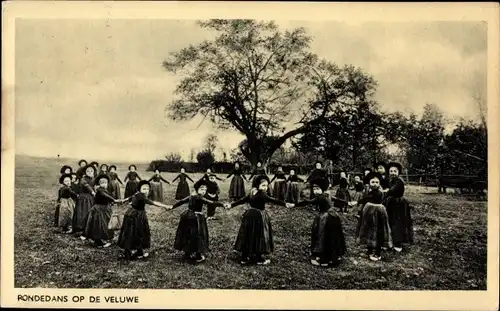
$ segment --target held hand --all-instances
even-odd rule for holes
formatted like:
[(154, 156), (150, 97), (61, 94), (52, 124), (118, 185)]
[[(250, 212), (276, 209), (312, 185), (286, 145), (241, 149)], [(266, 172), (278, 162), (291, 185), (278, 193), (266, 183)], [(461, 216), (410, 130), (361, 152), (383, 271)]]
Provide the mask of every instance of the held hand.
[(348, 202), (348, 204), (349, 206), (353, 206), (357, 205), (357, 202), (355, 201), (350, 201), (352, 202)]
[(295, 205), (296, 204), (290, 203), (286, 203), (286, 207), (289, 208), (293, 208)]
[(224, 208), (226, 209), (230, 209), (231, 208), (231, 204), (229, 202), (225, 202), (224, 204)]

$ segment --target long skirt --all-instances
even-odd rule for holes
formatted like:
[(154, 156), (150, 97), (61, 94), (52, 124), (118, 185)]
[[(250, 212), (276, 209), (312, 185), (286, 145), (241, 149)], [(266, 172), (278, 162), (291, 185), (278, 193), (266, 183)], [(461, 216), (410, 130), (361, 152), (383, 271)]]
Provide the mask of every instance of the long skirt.
[(311, 251), (314, 256), (320, 257), (328, 261), (335, 260), (339, 257), (343, 256), (346, 252), (346, 245), (341, 219), (334, 211), (331, 210), (316, 216), (313, 222), (311, 236)]
[(285, 198), (285, 201), (291, 203), (298, 203), (300, 198), (300, 194), (299, 183), (297, 182), (288, 182), (287, 187)]
[(74, 211), (72, 225), (74, 231), (84, 231), (86, 227), (87, 220), (89, 216), (89, 212), (94, 204), (94, 197), (89, 193), (83, 193), (78, 197)]
[(120, 232), (118, 240), (118, 246), (123, 249), (127, 250), (131, 250), (146, 249), (150, 248), (151, 242), (151, 237), (149, 224), (147, 216), (146, 211), (142, 210), (137, 210), (133, 208), (129, 208), (126, 212), (123, 219), (123, 223)]
[(407, 200), (403, 197), (399, 198), (393, 197), (388, 197), (385, 201), (385, 205), (386, 207), (394, 245), (398, 246), (403, 243), (412, 244), (414, 236), (413, 229), (413, 224), (411, 215), (410, 206)]
[(125, 191), (125, 198), (127, 198), (133, 195), (138, 191), (137, 187), (139, 183), (138, 179), (133, 181), (129, 180), (126, 184)]
[(181, 214), (179, 224), (177, 230), (174, 244), (174, 248), (187, 254), (200, 253), (207, 253), (209, 250), (209, 237), (208, 228), (205, 215), (199, 212), (195, 212), (189, 208)]
[(184, 199), (190, 195), (190, 191), (189, 184), (186, 182), (188, 181), (180, 181), (178, 184), (176, 191), (175, 199), (178, 200)]
[(274, 249), (272, 228), (270, 218), (266, 210), (260, 210), (253, 208), (249, 208), (243, 215), (239, 231), (234, 248), (243, 254), (249, 255), (270, 254)]
[(112, 212), (110, 205), (102, 205), (94, 205), (90, 210), (85, 232), (85, 236), (90, 239), (95, 240), (109, 240), (113, 239), (114, 235), (114, 231), (108, 229), (108, 224), (109, 224)]
[(285, 200), (286, 195), (287, 185), (285, 180), (276, 180), (274, 183), (273, 190), (274, 198), (278, 200)]
[(112, 197), (116, 199), (121, 199), (121, 194), (120, 183), (117, 181), (119, 180), (111, 180), (109, 184), (109, 188), (108, 190)]
[(75, 206), (75, 201), (71, 198), (61, 198), (60, 201), (59, 205), (58, 226), (61, 227), (68, 227), (72, 225), (72, 220), (74, 212)]
[(153, 182), (153, 181), (149, 184), (151, 184), (151, 188), (149, 194), (149, 199), (153, 201), (162, 202), (163, 202), (163, 186), (161, 182)]
[(229, 196), (232, 200), (236, 200), (244, 197), (245, 195), (245, 185), (242, 176), (236, 175), (232, 178), (230, 185), (229, 192)]
[(359, 229), (357, 233), (357, 243), (371, 247), (376, 247), (378, 246), (392, 248), (392, 240), (388, 217), (385, 207), (381, 204), (366, 203), (362, 211)]
[[(339, 187), (334, 195), (339, 199), (347, 201), (350, 201), (350, 194), (347, 188), (341, 188)], [(341, 202), (335, 202), (334, 205), (336, 207), (345, 208), (347, 207), (347, 203)]]

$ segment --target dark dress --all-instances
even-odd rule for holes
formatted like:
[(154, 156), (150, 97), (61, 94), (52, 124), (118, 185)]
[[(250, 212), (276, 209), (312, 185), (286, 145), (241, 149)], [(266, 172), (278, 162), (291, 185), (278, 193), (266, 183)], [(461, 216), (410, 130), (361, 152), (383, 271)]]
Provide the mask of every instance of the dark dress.
[(89, 212), (94, 204), (94, 197), (92, 193), (94, 190), (94, 179), (87, 176), (83, 176), (80, 182), (81, 186), (81, 192), (77, 200), (73, 216), (72, 226), (74, 231), (76, 232), (85, 230), (89, 213)]
[(392, 247), (392, 240), (388, 217), (386, 209), (382, 203), (383, 201), (383, 193), (379, 190), (372, 190), (364, 196), (358, 203), (362, 206), (362, 211), (356, 231), (357, 242), (361, 244), (366, 245), (369, 247)]
[[(348, 189), (348, 183), (347, 179), (343, 178), (341, 178), (339, 182), (339, 186), (336, 192), (335, 197), (339, 199), (347, 201), (351, 201), (351, 197), (349, 192)], [(336, 201), (333, 205), (341, 210), (339, 211), (346, 211), (347, 209), (348, 204), (345, 202), (340, 201)]]
[(145, 208), (146, 204), (152, 204), (151, 200), (147, 198), (145, 194), (138, 192), (128, 199), (132, 206), (128, 208), (124, 216), (122, 225), (119, 236), (117, 245), (124, 250), (138, 250), (150, 248), (151, 242), (151, 237), (149, 224)]
[(72, 220), (74, 212), (75, 207), (75, 203), (77, 199), (78, 193), (74, 192), (72, 188), (67, 186), (63, 186), (59, 189), (58, 194), (55, 222), (55, 226), (58, 227), (66, 228), (72, 225)]
[[(249, 178), (248, 180), (251, 180), (256, 177), (260, 176), (264, 176), (268, 177), (264, 168), (262, 167), (258, 168), (256, 168)], [(271, 184), (270, 186), (269, 184), (268, 189), (266, 192), (268, 196), (270, 196), (272, 195)]]
[(116, 172), (109, 172), (110, 181), (109, 185), (108, 190), (111, 196), (117, 200), (121, 198), (121, 192), (120, 185), (123, 184)]
[(274, 180), (275, 181), (273, 185), (273, 195), (275, 199), (280, 200), (285, 200), (287, 187), (286, 178), (286, 177), (285, 173), (281, 172), (277, 172), (271, 181), (271, 184)]
[(314, 169), (313, 169), (307, 179), (308, 184), (309, 182), (310, 198), (312, 199), (314, 198), (313, 187), (312, 183), (314, 180), (323, 179), (328, 179), (327, 173), (326, 170), (322, 169), (318, 169), (316, 168)]
[(188, 209), (181, 214), (180, 219), (175, 238), (174, 247), (177, 250), (182, 251), (186, 254), (200, 253), (201, 254), (209, 252), (209, 236), (206, 218), (202, 211), (203, 204), (214, 204), (218, 206), (223, 206), (223, 203), (215, 202), (208, 200), (199, 194), (188, 196), (174, 204), (173, 209), (188, 202)]
[(273, 234), (270, 217), (265, 209), (265, 203), (271, 203), (282, 206), (287, 204), (283, 201), (276, 200), (259, 190), (254, 194), (251, 193), (239, 200), (231, 204), (232, 207), (247, 203), (249, 204), (249, 208), (243, 214), (239, 231), (234, 249), (242, 253), (243, 257), (265, 254), (269, 254), (274, 251)]
[(138, 174), (138, 173), (134, 171), (129, 171), (131, 172), (128, 172), (124, 180), (124, 181), (128, 182), (126, 183), (125, 192), (125, 198), (127, 198), (133, 195), (138, 191), (137, 187), (141, 179)]
[(160, 175), (153, 175), (149, 180), (149, 181), (151, 185), (151, 189), (149, 193), (149, 199), (153, 201), (162, 202), (163, 202), (163, 188), (162, 181), (168, 184), (170, 183), (166, 180)]
[(242, 172), (241, 168), (237, 168), (239, 169), (233, 169), (233, 172), (226, 177), (227, 178), (233, 177), (230, 184), (229, 191), (229, 196), (232, 200), (236, 200), (241, 198), (245, 196), (245, 186), (244, 179), (246, 182), (246, 178), (245, 176)]
[(176, 191), (175, 199), (177, 200), (181, 200), (189, 196), (190, 194), (190, 189), (186, 179), (188, 179), (192, 182), (194, 182), (188, 175), (184, 173), (180, 173), (172, 182), (172, 183), (179, 179), (179, 182)]
[(91, 208), (86, 226), (85, 235), (86, 237), (95, 241), (102, 240), (110, 240), (113, 238), (114, 234), (113, 230), (108, 230), (108, 225), (112, 214), (111, 205), (115, 199), (108, 193), (107, 189), (99, 187), (96, 191), (93, 208)]
[(405, 188), (404, 181), (399, 177), (391, 180), (389, 191), (385, 193), (385, 199), (384, 204), (386, 207), (389, 219), (389, 223), (391, 228), (392, 237), (394, 245), (398, 247), (403, 243), (412, 244), (414, 236), (413, 233), (413, 227), (410, 206), (404, 195)]
[(287, 188), (285, 197), (285, 201), (291, 203), (298, 203), (300, 198), (300, 195), (299, 182), (304, 182), (304, 180), (300, 178), (296, 175), (290, 175), (287, 180)]
[(346, 254), (346, 246), (342, 223), (340, 217), (332, 207), (332, 203), (330, 197), (325, 194), (321, 194), (313, 199), (300, 202), (295, 206), (299, 207), (309, 205), (315, 205), (319, 211), (319, 213), (314, 219), (311, 232), (311, 252), (314, 257), (319, 257), (321, 263), (337, 262), (339, 258)]

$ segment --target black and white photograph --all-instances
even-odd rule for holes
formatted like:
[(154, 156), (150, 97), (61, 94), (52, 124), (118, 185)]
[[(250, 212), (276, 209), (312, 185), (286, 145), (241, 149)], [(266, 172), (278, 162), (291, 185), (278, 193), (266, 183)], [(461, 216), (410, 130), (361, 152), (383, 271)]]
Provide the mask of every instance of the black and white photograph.
[[(497, 171), (493, 171), (489, 136), (495, 135), (498, 153), (498, 132), (492, 131), (492, 113), (498, 112), (498, 98), (489, 97), (490, 79), (498, 79), (498, 71), (492, 73), (490, 27), (499, 27), (485, 19), (428, 19), (350, 21), (348, 15), (342, 19), (286, 18), (284, 5), (282, 16), (274, 11), (275, 18), (220, 17), (178, 18), (103, 16), (14, 19), (12, 69), (15, 74), (11, 119), (2, 112), (2, 133), (7, 119), (15, 133), (11, 141), (13, 206), (2, 205), (2, 214), (10, 208), (13, 245), (13, 286), (20, 295), (24, 289), (65, 289), (186, 290), (190, 289), (225, 290), (308, 291), (442, 291), (485, 292), (498, 287), (498, 252), (492, 254), (487, 244), (498, 245), (498, 218), (495, 230), (488, 230), (490, 212), (498, 217)], [(34, 301), (27, 291), (25, 296), (10, 298), (19, 303)], [(488, 271), (496, 261), (495, 276)]]

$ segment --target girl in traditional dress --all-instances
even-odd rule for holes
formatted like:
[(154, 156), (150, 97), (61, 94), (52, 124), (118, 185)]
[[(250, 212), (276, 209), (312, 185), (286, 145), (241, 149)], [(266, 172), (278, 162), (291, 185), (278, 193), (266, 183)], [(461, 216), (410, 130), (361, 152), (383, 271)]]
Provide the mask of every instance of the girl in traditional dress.
[(384, 190), (389, 188), (389, 180), (387, 177), (387, 166), (386, 162), (382, 161), (378, 161), (374, 166), (376, 170), (381, 176), (380, 184), (381, 190)]
[(71, 174), (72, 172), (72, 168), (70, 166), (66, 165), (63, 165), (60, 171), (61, 176), (62, 175), (67, 174)]
[(290, 169), (290, 174), (287, 180), (287, 188), (285, 197), (285, 201), (289, 203), (298, 203), (299, 201), (300, 195), (299, 182), (304, 182), (304, 180), (297, 176), (294, 169)]
[(93, 208), (91, 208), (86, 226), (85, 234), (86, 238), (93, 240), (95, 246), (105, 248), (111, 246), (111, 241), (114, 236), (114, 231), (107, 228), (110, 221), (112, 212), (111, 208), (111, 204), (119, 202), (108, 193), (108, 183), (110, 179), (108, 175), (104, 174), (100, 174), (95, 180), (98, 185), (95, 196)]
[(136, 171), (136, 166), (134, 165), (130, 165), (128, 169), (129, 169), (129, 171), (126, 176), (124, 180), (125, 183), (126, 181), (125, 193), (124, 197), (128, 198), (129, 197), (133, 195), (137, 190), (138, 182), (143, 179), (141, 179)]
[(245, 196), (245, 185), (244, 181), (248, 181), (242, 171), (240, 162), (236, 161), (234, 164), (234, 168), (232, 172), (226, 177), (226, 179), (231, 177), (232, 175), (233, 177), (230, 184), (229, 191), (229, 198), (232, 200), (236, 200), (241, 198)]
[(77, 173), (77, 176), (79, 179), (85, 175), (85, 170), (87, 166), (87, 161), (83, 159), (81, 159), (78, 163), (79, 168), (78, 169), (76, 173)]
[(344, 214), (347, 214), (348, 205), (347, 202), (351, 201), (351, 197), (349, 192), (348, 189), (348, 181), (346, 177), (344, 172), (342, 172), (340, 178), (339, 183), (339, 185), (335, 195), (335, 197), (345, 201), (336, 201), (334, 204), (335, 207), (339, 208), (339, 211)]
[(98, 174), (99, 170), (99, 163), (95, 161), (94, 161), (90, 163), (93, 167), (94, 165), (95, 171), (95, 176), (100, 175)]
[(163, 202), (163, 188), (162, 181), (168, 184), (170, 184), (170, 182), (169, 182), (160, 175), (160, 170), (156, 169), (153, 176), (147, 181), (150, 183), (149, 198), (152, 201)]
[[(316, 196), (311, 200), (307, 200), (299, 202), (294, 206), (299, 207), (309, 205), (316, 205), (319, 213), (314, 219), (311, 234), (311, 264), (325, 267), (332, 266), (337, 267), (346, 252), (346, 246), (342, 223), (340, 217), (332, 207), (331, 198), (324, 192), (328, 189), (329, 183), (329, 179), (320, 179), (311, 181), (313, 185), (313, 192)], [(333, 197), (333, 200), (347, 204), (346, 202)]]
[(370, 192), (364, 195), (360, 201), (351, 203), (351, 205), (360, 204), (362, 206), (362, 213), (357, 230), (356, 229), (357, 242), (367, 246), (367, 252), (370, 260), (375, 261), (381, 260), (381, 253), (382, 247), (391, 248), (392, 244), (391, 232), (387, 212), (385, 207), (383, 204), (383, 193), (380, 189), (380, 181), (382, 178), (379, 173), (370, 173)]
[(75, 193), (79, 195), (81, 192), (81, 188), (80, 181), (77, 174), (76, 173), (72, 173), (71, 176), (72, 180), (71, 181), (71, 188)]
[(388, 164), (390, 180), (389, 188), (385, 191), (385, 200), (384, 204), (386, 207), (389, 219), (394, 247), (394, 251), (401, 252), (403, 249), (403, 244), (413, 244), (413, 225), (409, 203), (404, 196), (405, 187), (404, 182), (399, 175), (402, 170), (401, 164), (394, 162)]
[[(262, 167), (262, 163), (263, 162), (259, 161), (256, 163), (256, 167), (255, 169), (251, 175), (249, 179), (249, 181), (255, 178), (262, 176), (268, 178), (266, 171), (264, 167)], [(272, 191), (271, 190), (271, 185), (269, 184), (267, 188), (267, 195), (271, 196)]]
[(270, 259), (265, 259), (264, 256), (272, 253), (274, 249), (273, 238), (273, 234), (270, 217), (265, 209), (265, 204), (270, 203), (282, 206), (292, 207), (293, 206), (282, 201), (277, 200), (267, 195), (267, 191), (270, 181), (268, 177), (263, 175), (259, 175), (253, 179), (252, 188), (247, 196), (235, 202), (231, 203), (230, 207), (234, 207), (240, 205), (248, 203), (250, 208), (245, 211), (242, 217), (241, 224), (235, 245), (235, 250), (241, 253), (241, 264), (245, 264), (256, 263), (260, 265), (266, 265), (270, 263)]
[(71, 188), (71, 174), (64, 174), (59, 178), (59, 183), (63, 186), (59, 189), (57, 203), (59, 212), (57, 214), (57, 225), (63, 233), (71, 232), (72, 217), (74, 212), (75, 204), (78, 194), (74, 192)]
[(100, 166), (99, 175), (103, 174), (107, 175), (109, 173), (108, 170), (108, 165), (106, 164), (101, 164)]
[(286, 181), (286, 176), (281, 166), (279, 166), (277, 171), (272, 180), (271, 179), (271, 183), (275, 180), (273, 187), (274, 197), (276, 199), (282, 201), (284, 201), (286, 196), (286, 190), (287, 186)]
[(74, 210), (72, 226), (72, 231), (76, 233), (81, 233), (79, 237), (83, 240), (87, 239), (84, 234), (89, 213), (94, 203), (95, 190), (94, 189), (94, 177), (96, 170), (94, 166), (89, 164), (85, 169), (85, 175), (81, 178), (80, 182), (81, 188), (81, 192), (79, 196)]
[(150, 255), (146, 250), (150, 248), (151, 242), (151, 237), (149, 224), (145, 208), (146, 204), (162, 207), (168, 209), (168, 206), (148, 199), (148, 195), (151, 187), (148, 181), (143, 180), (139, 182), (137, 191), (134, 195), (118, 202), (123, 202), (127, 201), (131, 202), (131, 206), (126, 212), (124, 216), (123, 221), (118, 240), (118, 246), (124, 250), (123, 258), (128, 259), (139, 259), (146, 258)]
[(314, 198), (314, 196), (311, 181), (319, 179), (327, 179), (327, 173), (322, 167), (322, 163), (318, 160), (315, 164), (315, 169), (313, 169), (307, 179), (308, 184), (309, 182), (310, 198)]
[[(365, 188), (360, 176), (355, 174), (354, 179), (354, 193), (352, 196), (352, 201), (356, 201), (357, 202), (361, 200), (364, 194), (364, 190)], [(355, 205), (355, 208), (353, 209), (355, 212), (356, 217), (359, 218), (361, 217), (361, 209), (359, 205)]]
[(186, 198), (190, 195), (190, 192), (189, 185), (186, 180), (187, 179), (194, 183), (194, 181), (185, 173), (185, 169), (181, 167), (181, 171), (180, 173), (172, 182), (172, 183), (179, 179), (179, 182), (176, 191), (175, 200), (180, 200)]
[(110, 182), (109, 191), (112, 197), (113, 197), (118, 200), (121, 198), (121, 190), (120, 185), (123, 185), (123, 183), (116, 172), (117, 167), (115, 165), (111, 165), (109, 168), (109, 172), (108, 176), (110, 177)]
[(219, 206), (223, 206), (223, 203), (211, 201), (205, 198), (205, 196), (207, 189), (207, 181), (203, 178), (194, 184), (194, 186), (196, 193), (188, 196), (175, 203), (171, 208), (175, 208), (184, 204), (188, 203), (188, 209), (181, 214), (179, 223), (176, 234), (174, 246), (175, 249), (184, 252), (184, 259), (188, 260), (192, 260), (198, 263), (206, 260), (205, 254), (209, 252), (209, 236), (207, 222), (202, 210), (204, 204), (213, 204)]
[[(209, 200), (214, 202), (218, 202), (219, 200), (220, 189), (216, 181), (216, 176), (215, 174), (211, 174), (207, 183), (207, 189), (205, 197)], [(214, 220), (216, 219), (215, 215), (216, 207), (219, 205), (211, 203), (207, 204), (207, 220)]]

